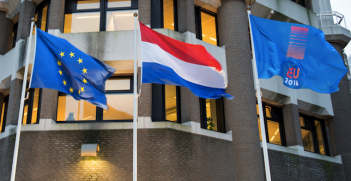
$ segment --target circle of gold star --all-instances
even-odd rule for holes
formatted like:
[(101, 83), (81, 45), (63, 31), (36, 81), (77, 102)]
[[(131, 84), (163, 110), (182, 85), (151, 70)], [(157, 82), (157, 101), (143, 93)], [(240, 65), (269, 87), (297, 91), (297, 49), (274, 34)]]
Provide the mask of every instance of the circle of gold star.
[(63, 80), (63, 84), (66, 85), (67, 81)]
[(70, 58), (74, 57), (74, 53), (72, 51), (69, 55), (72, 57)]
[(87, 73), (87, 69), (83, 68), (82, 72), (83, 70), (83, 73)]
[(84, 60), (79, 58), (79, 60), (76, 60), (80, 63), (78, 64), (83, 63), (82, 60)]
[(64, 52), (61, 51), (60, 55), (61, 57), (64, 56)]
[(61, 70), (57, 71), (61, 74), (59, 75), (62, 75), (62, 71)]
[(61, 66), (61, 61), (58, 60), (57, 64), (59, 65), (57, 66)]
[(70, 87), (69, 91), (70, 89), (70, 93), (73, 93), (73, 88)]
[(87, 83), (87, 80), (84, 78), (82, 82), (85, 84)]
[(82, 88), (81, 86), (81, 91), (84, 92), (85, 91), (83, 86)]

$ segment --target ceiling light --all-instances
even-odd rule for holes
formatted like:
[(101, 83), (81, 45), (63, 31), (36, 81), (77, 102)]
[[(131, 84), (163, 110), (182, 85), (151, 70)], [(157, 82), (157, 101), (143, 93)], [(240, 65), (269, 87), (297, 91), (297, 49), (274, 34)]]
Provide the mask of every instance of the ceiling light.
[(174, 26), (174, 23), (170, 24), (173, 26)]
[(122, 17), (133, 16), (133, 14), (117, 14), (114, 16), (118, 17)]
[(203, 34), (202, 34), (203, 37), (207, 36)]
[(75, 18), (78, 19), (85, 19), (96, 18), (100, 18), (100, 16), (79, 16)]
[(217, 41), (217, 39), (210, 37), (209, 39), (214, 40), (212, 41)]

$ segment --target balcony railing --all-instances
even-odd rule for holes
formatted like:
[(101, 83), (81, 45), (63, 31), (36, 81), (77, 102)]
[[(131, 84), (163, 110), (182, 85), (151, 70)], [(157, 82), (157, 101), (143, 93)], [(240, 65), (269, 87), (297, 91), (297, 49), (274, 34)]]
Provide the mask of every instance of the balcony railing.
[(321, 28), (322, 27), (328, 26), (332, 25), (335, 25), (342, 26), (347, 29), (346, 22), (344, 15), (336, 11), (323, 11), (316, 15), (320, 17)]

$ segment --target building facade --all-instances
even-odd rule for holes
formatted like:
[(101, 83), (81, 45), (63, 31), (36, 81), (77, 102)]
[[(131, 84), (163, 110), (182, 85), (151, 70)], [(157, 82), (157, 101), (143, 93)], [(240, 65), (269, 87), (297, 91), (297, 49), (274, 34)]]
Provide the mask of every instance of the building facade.
[[(331, 11), (330, 0), (140, 0), (0, 0), (0, 180), (10, 180), (23, 80), (30, 82), (30, 77), (24, 78), (26, 48), (31, 45), (29, 75), (33, 66), (35, 39), (29, 42), (31, 17), (34, 17), (38, 28), (56, 36), (66, 39), (80, 50), (116, 68), (116, 73), (106, 82), (106, 94), (109, 110), (103, 110), (84, 101), (76, 101), (70, 96), (54, 90), (44, 89), (26, 89), (16, 175), (16, 180), (132, 180), (133, 134), (132, 128), (133, 110), (133, 82), (137, 81), (139, 94), (138, 109), (138, 180), (150, 181), (181, 180), (221, 181), (234, 180), (265, 180), (265, 174), (262, 150), (252, 66), (251, 46), (247, 14), (247, 7), (252, 6), (252, 15), (273, 20), (311, 25), (324, 31), (326, 40), (343, 56), (343, 49), (351, 39), (350, 31), (343, 26), (342, 15)], [(322, 94), (307, 89), (295, 90), (284, 87), (282, 78), (277, 76), (266, 80), (260, 80), (263, 101), (266, 135), (272, 180), (351, 180), (351, 96), (349, 80), (346, 74), (339, 84), (339, 91), (331, 94)], [(133, 48), (134, 12), (138, 13), (138, 20), (163, 34), (183, 42), (202, 45), (221, 63), (228, 85), (226, 92), (235, 96), (233, 100), (220, 99), (212, 100), (198, 98), (186, 88), (166, 85), (140, 83), (141, 57), (138, 42), (138, 80), (133, 80)], [(82, 144), (98, 144), (100, 149), (96, 156), (81, 156)], [(73, 63), (79, 63), (79, 57), (72, 57)], [(65, 52), (66, 57), (71, 52)]]

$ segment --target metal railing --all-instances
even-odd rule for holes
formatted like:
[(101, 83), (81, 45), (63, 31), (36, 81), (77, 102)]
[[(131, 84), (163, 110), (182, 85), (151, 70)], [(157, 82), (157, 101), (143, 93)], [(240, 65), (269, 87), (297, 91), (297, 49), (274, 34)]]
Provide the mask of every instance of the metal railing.
[(320, 19), (321, 27), (325, 26), (336, 25), (342, 26), (341, 24), (343, 20), (344, 23), (344, 28), (346, 28), (347, 30), (346, 21), (344, 15), (336, 11), (323, 11), (316, 15), (320, 17)]

